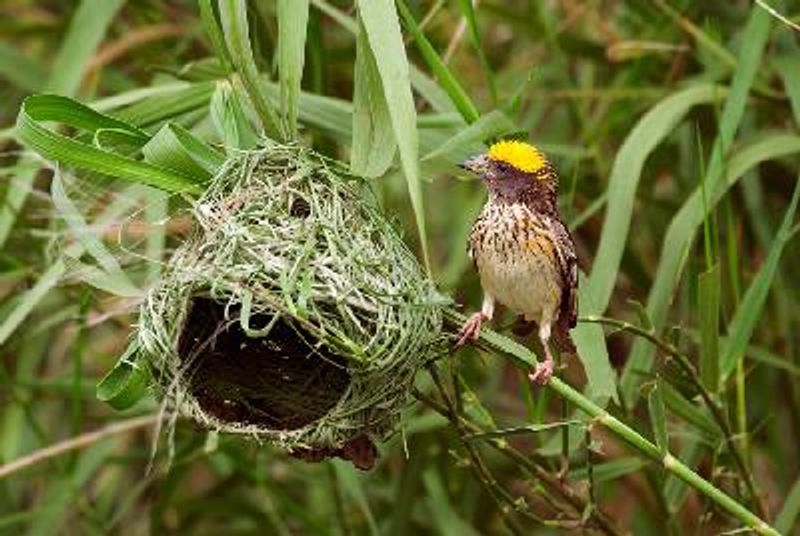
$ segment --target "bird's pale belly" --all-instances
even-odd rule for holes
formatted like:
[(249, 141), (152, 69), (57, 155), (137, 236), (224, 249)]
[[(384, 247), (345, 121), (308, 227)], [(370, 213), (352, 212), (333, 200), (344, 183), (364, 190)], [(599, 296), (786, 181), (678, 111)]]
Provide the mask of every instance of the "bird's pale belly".
[(525, 316), (527, 320), (541, 321), (543, 314), (551, 317), (546, 320), (554, 320), (553, 316), (557, 312), (560, 299), (560, 277), (555, 268), (555, 264), (547, 258), (540, 257), (527, 250), (516, 251), (507, 249), (496, 250), (490, 248), (481, 252), (476, 260), (483, 288), (499, 302), (514, 312)]

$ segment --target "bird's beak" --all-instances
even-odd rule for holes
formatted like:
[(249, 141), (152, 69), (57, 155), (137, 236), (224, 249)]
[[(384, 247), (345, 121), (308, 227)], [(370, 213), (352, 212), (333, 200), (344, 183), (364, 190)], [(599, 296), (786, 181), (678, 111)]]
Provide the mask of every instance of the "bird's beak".
[(477, 155), (466, 160), (459, 164), (462, 169), (478, 174), (485, 168), (487, 163), (487, 159), (486, 155)]

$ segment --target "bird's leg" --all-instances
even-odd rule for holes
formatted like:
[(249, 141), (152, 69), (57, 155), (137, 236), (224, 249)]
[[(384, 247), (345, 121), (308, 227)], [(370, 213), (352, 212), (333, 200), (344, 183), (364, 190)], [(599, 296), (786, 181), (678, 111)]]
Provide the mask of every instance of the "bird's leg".
[(488, 321), (493, 318), (495, 301), (493, 297), (485, 292), (481, 311), (477, 312), (470, 316), (460, 330), (456, 344), (456, 348), (462, 346), (469, 340), (475, 340), (478, 338), (483, 321)]
[(540, 340), (545, 353), (545, 361), (537, 363), (534, 373), (529, 374), (529, 378), (535, 383), (539, 385), (543, 385), (547, 384), (553, 374), (554, 366), (554, 360), (549, 346), (549, 342), (551, 331), (551, 322), (543, 319), (540, 324), (539, 335)]

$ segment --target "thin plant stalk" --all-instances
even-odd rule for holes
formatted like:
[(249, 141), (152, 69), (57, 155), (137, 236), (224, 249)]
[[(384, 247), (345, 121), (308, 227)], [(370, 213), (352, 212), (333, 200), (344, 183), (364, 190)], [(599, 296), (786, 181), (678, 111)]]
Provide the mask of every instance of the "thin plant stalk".
[[(581, 495), (573, 489), (560, 477), (552, 473), (536, 462), (535, 458), (522, 453), (510, 446), (508, 442), (502, 438), (487, 436), (487, 443), (494, 449), (505, 456), (513, 463), (522, 469), (549, 489), (557, 494), (560, 500), (566, 502), (574, 511), (574, 515), (579, 515), (585, 511), (588, 505)], [(621, 535), (625, 533), (614, 522), (612, 518), (598, 508), (592, 510), (592, 515), (600, 530), (609, 535)], [(447, 407), (434, 400), (429, 396), (415, 389), (413, 394), (419, 401), (446, 418), (452, 421), (452, 415)], [(456, 415), (459, 427), (469, 434), (477, 434), (483, 433), (487, 431), (462, 415)], [(555, 508), (559, 508), (552, 497), (547, 496), (547, 500)]]
[(592, 316), (583, 318), (581, 321), (608, 325), (620, 330), (634, 334), (649, 340), (676, 361), (698, 391), (701, 397), (711, 412), (712, 416), (722, 432), (727, 447), (748, 490), (749, 495), (762, 516), (766, 510), (760, 499), (752, 474), (746, 465), (745, 460), (737, 445), (736, 439), (723, 409), (706, 387), (697, 371), (687, 356), (683, 354), (672, 345), (660, 340), (651, 332), (627, 322), (616, 319)]
[[(622, 439), (643, 455), (661, 464), (666, 471), (684, 481), (690, 486), (716, 503), (722, 508), (757, 533), (772, 536), (779, 536), (779, 532), (736, 500), (703, 478), (669, 452), (663, 455), (658, 447), (635, 430), (615, 417), (558, 377), (552, 377), (548, 385), (553, 391), (570, 402), (618, 437)], [(485, 328), (478, 339), (481, 343), (511, 358), (514, 363), (529, 369), (535, 366), (536, 360), (531, 354), (512, 341)], [(450, 309), (447, 314), (450, 320), (457, 325), (462, 325), (465, 320), (464, 315)]]

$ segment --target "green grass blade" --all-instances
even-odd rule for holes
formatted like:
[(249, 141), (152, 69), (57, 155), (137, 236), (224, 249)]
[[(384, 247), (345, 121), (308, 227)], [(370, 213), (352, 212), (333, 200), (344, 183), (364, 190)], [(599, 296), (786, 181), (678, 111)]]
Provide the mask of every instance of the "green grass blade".
[[(144, 128), (156, 125), (163, 121), (173, 119), (184, 114), (198, 110), (207, 106), (215, 89), (216, 84), (213, 80), (191, 84), (170, 85), (157, 91), (120, 110), (114, 112), (115, 117), (128, 123)], [(113, 108), (118, 104), (110, 99), (102, 104), (106, 107)]]
[(509, 116), (501, 110), (495, 110), (482, 116), (470, 125), (458, 130), (455, 135), (431, 150), (423, 157), (422, 162), (442, 159), (451, 165), (455, 165), (470, 156), (485, 149), (483, 142), (490, 139), (513, 131), (518, 128)]
[[(151, 186), (172, 192), (199, 193), (202, 189), (202, 183), (193, 178), (178, 174), (170, 170), (97, 148), (60, 134), (45, 127), (41, 122), (59, 120), (67, 124), (90, 130), (103, 124), (99, 118), (94, 124), (83, 122), (90, 115), (86, 107), (72, 100), (50, 96), (32, 96), (25, 100), (17, 119), (17, 134), (20, 140), (46, 158), (74, 167)], [(126, 126), (129, 130), (134, 127)]]
[(350, 463), (338, 460), (329, 462), (333, 464), (337, 478), (341, 486), (356, 503), (364, 515), (367, 520), (370, 532), (374, 536), (378, 536), (380, 533), (376, 520), (371, 508), (364, 488), (358, 474)]
[(796, 527), (795, 523), (800, 513), (800, 477), (795, 482), (785, 499), (782, 507), (776, 518), (774, 526), (781, 534), (788, 534)]
[(4, 318), (0, 324), (0, 345), (6, 342), (9, 338), (46, 294), (56, 286), (66, 271), (66, 266), (63, 260), (59, 260), (55, 262), (40, 276), (35, 285), (28, 290), (22, 295), (9, 314)]
[(682, 90), (668, 97), (656, 105), (642, 117), (626, 138), (614, 161), (608, 187), (608, 203), (600, 240), (592, 271), (587, 281), (588, 292), (595, 297), (598, 309), (589, 313), (601, 314), (605, 311), (617, 280), (617, 276), (629, 233), (636, 193), (646, 159), (694, 106), (711, 103), (724, 96), (724, 90), (713, 85), (699, 85)]
[(352, 173), (366, 177), (376, 177), (382, 175), (390, 166), (394, 158), (397, 147), (394, 136), (389, 108), (385, 98), (383, 85), (375, 58), (369, 45), (366, 32), (361, 24), (356, 39), (356, 58), (354, 76), (354, 83), (350, 169)]
[(266, 96), (261, 78), (252, 51), (248, 25), (247, 4), (245, 0), (219, 0), (219, 6), (220, 16), (226, 42), (232, 62), (241, 78), (242, 83), (256, 111), (266, 135), (280, 141), (286, 141), (286, 133), (271, 103)]
[(716, 393), (720, 387), (719, 329), (720, 300), (721, 282), (719, 265), (715, 264), (707, 270), (698, 276), (698, 308), (701, 342), (700, 365), (700, 378), (706, 388), (712, 393)]
[[(578, 351), (578, 357), (586, 372), (588, 382), (587, 387), (587, 395), (600, 406), (604, 408), (609, 400), (618, 401), (617, 382), (617, 375), (610, 362), (603, 329), (599, 324), (580, 322), (570, 333)], [(588, 316), (593, 311), (598, 309), (598, 302), (586, 280), (585, 274), (581, 272), (579, 282), (578, 295), (579, 317)]]
[(215, 9), (215, 0), (198, 0), (199, 8), (201, 19), (205, 33), (209, 40), (215, 55), (220, 61), (226, 72), (231, 72), (232, 68), (230, 57)]
[[(719, 183), (725, 183), (725, 161), (744, 112), (750, 90), (761, 65), (762, 56), (769, 34), (771, 21), (767, 13), (757, 8), (751, 8), (751, 13), (742, 35), (742, 44), (738, 64), (721, 116), (718, 136), (714, 144), (704, 183), (709, 192), (717, 194)], [(690, 225), (678, 235), (671, 236), (673, 242), (669, 241), (674, 220), (670, 225), (663, 247), (657, 274), (648, 299), (648, 311), (655, 326), (660, 329), (665, 322), (666, 314), (696, 230), (696, 225), (690, 224), (693, 217), (699, 216), (701, 221), (705, 215), (701, 202), (700, 207), (688, 209), (692, 214), (683, 216)], [(641, 340), (636, 340), (629, 360), (626, 365), (621, 382), (623, 398), (631, 404), (636, 400), (640, 376), (633, 371), (649, 370), (652, 362), (653, 348)], [(720, 196), (709, 202), (709, 210), (715, 205)], [(681, 218), (681, 211), (674, 219)], [(732, 161), (729, 169), (733, 169)]]
[[(651, 463), (638, 457), (622, 457), (611, 461), (593, 465), (593, 472), (595, 484), (607, 482), (626, 476), (633, 473), (638, 473)], [(588, 472), (587, 468), (579, 468), (569, 472), (570, 479), (580, 480), (584, 480), (588, 478)]]
[[(53, 66), (44, 88), (37, 88), (69, 96), (73, 95), (77, 92), (85, 67), (108, 29), (114, 16), (125, 0), (82, 0), (72, 17)], [(11, 182), (4, 199), (0, 206), (0, 248), (4, 245), (31, 189), (38, 169), (33, 168), (19, 175)]]
[(473, 4), (471, 0), (459, 0), (459, 7), (466, 20), (469, 33), (470, 40), (477, 54), (483, 73), (488, 85), (490, 94), (494, 105), (497, 106), (498, 94), (494, 75), (482, 47), (481, 40), (474, 8)]
[(309, 12), (309, 0), (278, 0), (277, 5), (279, 36), (278, 41), (278, 58), (281, 95), (281, 107), (288, 133), (292, 137), (296, 137), (299, 97), (304, 68), (306, 36)]
[(800, 195), (800, 179), (798, 179), (793, 196), (785, 214), (777, 235), (771, 246), (766, 259), (752, 283), (748, 288), (729, 328), (729, 337), (722, 353), (721, 369), (723, 380), (727, 378), (735, 369), (737, 361), (744, 356), (751, 337), (762, 317), (762, 313), (773, 281), (778, 271), (779, 262), (786, 245), (793, 236), (792, 228)]
[(42, 90), (47, 81), (47, 74), (44, 68), (31, 58), (5, 43), (0, 42), (0, 78), (4, 78), (12, 84), (25, 91), (34, 92)]
[(416, 221), (425, 266), (430, 269), (424, 206), (418, 166), (418, 135), (416, 121), (417, 116), (410, 84), (408, 62), (395, 6), (391, 0), (360, 0), (358, 4), (359, 14), (369, 42), (370, 47), (375, 58), (383, 86), (385, 99), (389, 109), (392, 126)]
[[(40, 276), (35, 285), (21, 295), (14, 306), (0, 322), (0, 346), (8, 339), (42, 300), (60, 281), (67, 271), (67, 265), (63, 258), (57, 260)], [(98, 217), (93, 224), (99, 234), (124, 213), (129, 210), (135, 201), (133, 190), (138, 186), (134, 186), (125, 191), (116, 201), (111, 203)], [(66, 248), (64, 255), (78, 260), (85, 251), (82, 242), (75, 242)]]
[(14, 177), (14, 181), (10, 181), (5, 196), (0, 204), (0, 249), (4, 245), (11, 232), (28, 195), (33, 188), (34, 180), (39, 169), (39, 165), (31, 159), (21, 159), (12, 167), (8, 170), (10, 175)]
[(667, 431), (666, 412), (665, 405), (662, 393), (661, 381), (660, 379), (655, 382), (648, 396), (648, 406), (651, 424), (654, 432), (655, 443), (663, 455), (669, 451), (669, 444)]
[(90, 478), (99, 470), (109, 457), (116, 446), (116, 441), (112, 438), (105, 438), (87, 448), (78, 455), (77, 463), (70, 470), (56, 478), (52, 485), (48, 487), (47, 492), (40, 500), (43, 507), (38, 513), (26, 534), (34, 536), (45, 536), (53, 534), (55, 527), (64, 526), (62, 520), (70, 512), (78, 508), (75, 503), (80, 495), (77, 491), (85, 488)]
[[(656, 328), (661, 328), (664, 324), (673, 293), (679, 282), (681, 269), (687, 257), (692, 238), (704, 219), (705, 215), (701, 191), (697, 187), (671, 221), (664, 238), (661, 261), (657, 270), (655, 281), (649, 292), (647, 311)], [(725, 183), (713, 191), (707, 207), (711, 211), (721, 197), (751, 169), (762, 162), (800, 152), (800, 137), (777, 134), (743, 147), (731, 158)], [(630, 361), (623, 374), (622, 381), (626, 389), (625, 393), (631, 393), (638, 384), (638, 374), (640, 370), (648, 370), (652, 361), (652, 347), (637, 340), (634, 344)]]
[(469, 536), (477, 534), (472, 527), (461, 519), (453, 507), (441, 478), (435, 466), (425, 469), (422, 478), (431, 517), (435, 520), (436, 533), (446, 536)]
[[(455, 107), (446, 92), (434, 81), (427, 75), (421, 71), (412, 63), (409, 64), (411, 82), (413, 87), (419, 94), (424, 99), (429, 103), (434, 110), (441, 112), (455, 111)], [(312, 4), (318, 9), (330, 17), (349, 32), (355, 35), (358, 30), (358, 25), (354, 18), (333, 6), (323, 0), (312, 0)]]
[(96, 50), (118, 10), (125, 4), (125, 0), (83, 0), (71, 20), (68, 28), (66, 37), (54, 62), (49, 80), (44, 90), (67, 95), (73, 95), (77, 92), (83, 76), (85, 66)]
[(800, 60), (795, 56), (786, 56), (776, 60), (775, 63), (777, 70), (783, 80), (786, 91), (790, 98), (790, 102), (794, 117), (796, 127), (800, 128)]
[(231, 154), (239, 150), (245, 150), (255, 147), (258, 142), (257, 136), (246, 116), (239, 98), (239, 95), (228, 81), (220, 81), (211, 99), (210, 108), (211, 119), (226, 151)]
[(123, 270), (116, 258), (105, 246), (95, 232), (89, 226), (78, 209), (67, 194), (61, 172), (55, 171), (51, 187), (51, 195), (53, 203), (59, 215), (67, 225), (75, 239), (82, 244), (83, 248), (109, 276), (113, 277), (119, 282), (120, 286), (130, 293), (141, 294)]
[(480, 117), (480, 113), (458, 81), (419, 28), (412, 14), (404, 0), (398, 0), (397, 5), (406, 27), (413, 37), (421, 54), (441, 86), (446, 91), (453, 103), (467, 123), (472, 123)]

